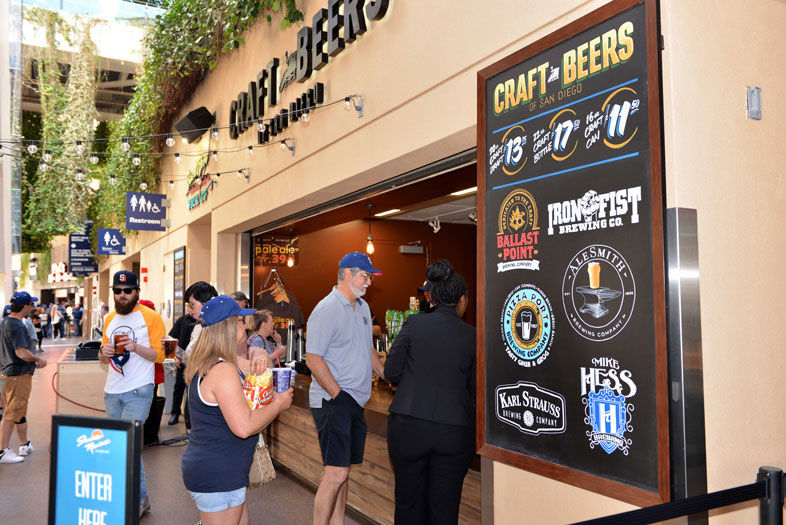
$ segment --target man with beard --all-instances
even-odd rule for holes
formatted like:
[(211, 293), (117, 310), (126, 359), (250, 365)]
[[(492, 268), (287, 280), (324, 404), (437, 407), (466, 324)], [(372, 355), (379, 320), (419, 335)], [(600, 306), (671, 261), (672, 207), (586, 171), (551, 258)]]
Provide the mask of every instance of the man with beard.
[(382, 273), (373, 267), (368, 256), (357, 251), (344, 255), (339, 264), (338, 283), (331, 292), (317, 304), (307, 322), (306, 361), (313, 378), (310, 389), (309, 400), (318, 435), (324, 468), (323, 476), (315, 497), (314, 524), (343, 523), (348, 489), (348, 480), (351, 464), (362, 464), (367, 429), (363, 407), (370, 397), (372, 382), (371, 369), (383, 378), (383, 365), (372, 345), (372, 321), (368, 304), (361, 299), (374, 277)]
[[(108, 417), (144, 422), (147, 418), (154, 393), (154, 362), (162, 363), (164, 359), (164, 351), (161, 346), (161, 340), (166, 334), (163, 321), (157, 313), (145, 306), (139, 304), (139, 284), (137, 275), (128, 271), (118, 271), (113, 278), (113, 287), (115, 310), (107, 315), (104, 322), (102, 349), (99, 355), (100, 362), (109, 364), (105, 390), (105, 409)], [(144, 468), (140, 456), (140, 517), (151, 509), (146, 485)], [(115, 348), (115, 336), (123, 336)]]

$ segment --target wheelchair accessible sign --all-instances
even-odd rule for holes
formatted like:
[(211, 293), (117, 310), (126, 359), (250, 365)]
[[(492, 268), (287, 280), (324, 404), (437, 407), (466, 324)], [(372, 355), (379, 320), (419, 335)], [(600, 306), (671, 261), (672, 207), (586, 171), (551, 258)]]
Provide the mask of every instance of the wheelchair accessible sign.
[(164, 231), (166, 228), (166, 206), (165, 201), (167, 197), (163, 194), (153, 194), (147, 193), (127, 192), (126, 205), (126, 230), (137, 230)]
[(98, 228), (97, 245), (97, 251), (98, 255), (120, 255), (125, 253), (125, 239), (121, 234), (120, 230), (116, 229), (102, 228)]

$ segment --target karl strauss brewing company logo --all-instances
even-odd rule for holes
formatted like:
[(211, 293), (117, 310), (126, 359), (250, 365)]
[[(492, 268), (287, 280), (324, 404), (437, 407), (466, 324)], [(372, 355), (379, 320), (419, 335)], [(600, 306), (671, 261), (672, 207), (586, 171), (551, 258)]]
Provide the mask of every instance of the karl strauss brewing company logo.
[(627, 456), (633, 440), (625, 437), (625, 433), (634, 431), (631, 421), (634, 405), (628, 401), (638, 392), (629, 370), (620, 370), (620, 363), (615, 359), (605, 357), (593, 358), (591, 367), (582, 367), (580, 372), (582, 399), (585, 414), (584, 423), (592, 428), (586, 432), (591, 450), (599, 446), (609, 455), (618, 449)]
[(501, 315), (501, 323), (503, 339), (505, 343), (507, 355), (519, 365), (525, 367), (532, 367), (540, 364), (548, 358), (554, 335), (554, 321), (550, 302), (543, 292), (535, 286), (530, 284), (521, 284), (511, 291), (505, 300)]
[(504, 261), (497, 264), (497, 273), (518, 269), (539, 270), (539, 261), (532, 258), (539, 253), (537, 249), (539, 232), (537, 207), (534, 199), (528, 191), (521, 189), (515, 189), (503, 200), (499, 211), (497, 240), (498, 258)]
[(635, 282), (631, 269), (622, 255), (616, 249), (603, 245), (590, 245), (577, 253), (571, 260), (565, 273), (562, 288), (562, 299), (565, 312), (574, 330), (584, 338), (593, 341), (604, 341), (613, 338), (626, 326), (632, 314), (635, 302)]
[(534, 383), (520, 381), (516, 384), (500, 385), (495, 389), (496, 409), (496, 416), (499, 420), (516, 428), (523, 433), (534, 435), (549, 433), (565, 433), (565, 400), (562, 395), (543, 388)]

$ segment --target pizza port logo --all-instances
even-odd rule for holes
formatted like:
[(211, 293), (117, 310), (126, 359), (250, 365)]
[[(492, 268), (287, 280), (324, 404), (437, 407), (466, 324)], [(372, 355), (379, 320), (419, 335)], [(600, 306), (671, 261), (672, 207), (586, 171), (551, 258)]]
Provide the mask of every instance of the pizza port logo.
[(505, 197), (500, 207), (498, 219), (497, 246), (497, 257), (502, 260), (497, 265), (497, 273), (518, 269), (539, 270), (539, 261), (534, 258), (538, 253), (537, 249), (539, 232), (537, 206), (533, 197), (529, 192), (523, 189), (515, 189)]
[(543, 292), (534, 285), (524, 284), (518, 286), (509, 293), (504, 303), (500, 322), (507, 355), (518, 365), (529, 368), (540, 364), (548, 358), (554, 335), (554, 321), (550, 302)]
[(593, 341), (604, 341), (613, 338), (623, 330), (629, 321), (634, 308), (636, 294), (634, 277), (630, 267), (622, 254), (610, 246), (602, 245), (590, 245), (573, 256), (564, 274), (562, 289), (563, 308), (570, 324), (577, 333), (586, 339)]
[(589, 446), (593, 450), (597, 445), (609, 455), (618, 450), (627, 456), (633, 440), (624, 435), (633, 431), (632, 418), (634, 406), (629, 400), (636, 394), (637, 388), (630, 371), (621, 369), (618, 360), (606, 357), (592, 359), (592, 367), (581, 367), (580, 373), (582, 400), (585, 416), (583, 422), (591, 428), (585, 433), (589, 439)]
[(520, 432), (532, 435), (565, 433), (565, 398), (560, 394), (541, 387), (535, 383), (520, 381), (516, 384), (500, 385), (495, 389), (496, 418), (502, 422), (517, 428)]

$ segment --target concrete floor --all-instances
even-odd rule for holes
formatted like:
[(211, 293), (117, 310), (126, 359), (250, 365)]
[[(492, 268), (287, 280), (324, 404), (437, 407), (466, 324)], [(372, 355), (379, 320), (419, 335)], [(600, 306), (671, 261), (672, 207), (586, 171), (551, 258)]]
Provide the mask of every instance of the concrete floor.
[[(57, 369), (56, 363), (64, 350), (75, 345), (76, 340), (57, 340), (45, 339), (43, 344), (44, 356), (48, 361), (48, 366), (35, 372), (28, 413), (28, 437), (36, 450), (20, 464), (0, 464), (0, 523), (46, 524), (48, 513), (49, 457), (48, 451), (51, 438), (51, 418), (55, 409), (55, 393), (52, 387), (52, 379)], [(199, 520), (199, 513), (183, 484), (180, 465), (185, 442), (178, 445), (147, 447), (142, 455), (144, 461), (152, 510), (139, 523), (168, 525), (193, 524)], [(247, 497), (252, 523), (268, 523), (280, 525), (312, 523), (314, 492), (279, 470), (276, 479), (260, 487), (248, 490)], [(163, 417), (159, 438), (163, 441), (183, 434), (185, 430), (182, 421), (174, 426), (167, 426), (168, 414)], [(18, 450), (18, 440), (15, 434), (11, 438), (11, 448)], [(347, 517), (346, 524), (356, 524), (365, 522)]]

